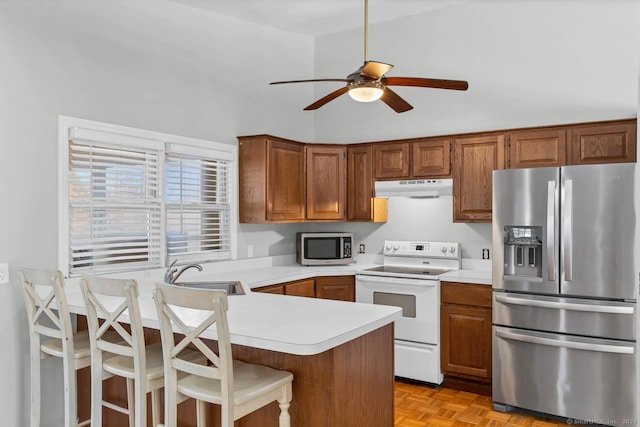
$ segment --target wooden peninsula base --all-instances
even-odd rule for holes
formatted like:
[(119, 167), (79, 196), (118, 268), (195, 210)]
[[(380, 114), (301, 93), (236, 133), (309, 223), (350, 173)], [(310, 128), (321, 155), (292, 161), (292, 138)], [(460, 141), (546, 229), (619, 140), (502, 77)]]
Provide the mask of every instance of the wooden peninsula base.
[[(394, 405), (393, 322), (365, 335), (316, 355), (303, 356), (260, 349), (245, 346), (233, 345), (233, 358), (249, 362), (262, 364), (294, 373), (293, 400), (290, 409), (292, 427), (351, 427), (356, 426), (379, 427), (389, 427), (394, 425)], [(277, 404), (273, 403), (235, 422), (235, 427), (277, 427), (279, 410)], [(79, 373), (79, 389), (78, 398), (80, 419), (86, 419), (89, 415), (90, 371), (86, 369)], [(111, 379), (104, 382), (105, 398), (124, 404), (126, 400), (124, 380)], [(179, 427), (195, 427), (195, 406), (191, 400), (179, 406)], [(103, 423), (104, 427), (118, 427), (128, 424), (124, 415), (105, 409)], [(147, 344), (159, 341), (158, 330), (150, 329), (146, 331)], [(220, 425), (217, 407), (212, 405), (211, 427)], [(79, 328), (85, 320), (79, 315)], [(212, 346), (216, 346), (216, 341), (211, 341)]]

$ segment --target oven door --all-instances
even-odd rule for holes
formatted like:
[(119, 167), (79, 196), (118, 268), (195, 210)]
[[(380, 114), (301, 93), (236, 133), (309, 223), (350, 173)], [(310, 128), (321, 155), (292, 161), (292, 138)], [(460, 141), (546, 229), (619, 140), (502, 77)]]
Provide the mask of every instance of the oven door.
[(356, 302), (402, 307), (403, 317), (395, 321), (395, 336), (396, 340), (402, 340), (428, 344), (438, 344), (439, 330), (439, 291), (438, 280), (432, 280), (362, 275), (358, 274), (356, 278)]

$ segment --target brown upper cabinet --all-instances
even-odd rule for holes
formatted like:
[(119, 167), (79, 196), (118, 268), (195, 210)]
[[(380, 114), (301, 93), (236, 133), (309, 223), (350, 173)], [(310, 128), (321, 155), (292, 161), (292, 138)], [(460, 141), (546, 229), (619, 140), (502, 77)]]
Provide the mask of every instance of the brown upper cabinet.
[(453, 222), (491, 222), (492, 204), (492, 176), (493, 170), (504, 168), (504, 134), (495, 134), (482, 136), (461, 138), (454, 139), (453, 152), (454, 157), (453, 190)]
[(243, 137), (239, 138), (239, 167), (241, 172), (239, 176), (239, 219), (241, 223), (297, 222), (304, 220), (305, 212), (304, 145), (299, 143), (262, 135), (262, 136)]
[(451, 175), (451, 160), (450, 155), (452, 147), (452, 138), (422, 138), (421, 139), (398, 141), (373, 144), (374, 158), (375, 179), (381, 180), (390, 179), (399, 179), (447, 177)]
[(347, 150), (345, 146), (318, 145), (307, 145), (305, 149), (306, 165), (306, 218), (310, 220), (325, 220), (344, 221), (346, 217), (346, 175), (347, 171), (346, 162)]
[(240, 137), (240, 223), (257, 223), (317, 221), (386, 221), (386, 199), (375, 199), (374, 194), (374, 180), (442, 178), (453, 176), (453, 222), (491, 222), (492, 194), (492, 173), (495, 169), (540, 167), (636, 161), (637, 119), (622, 120), (506, 130), (502, 131), (344, 145), (305, 144), (265, 135)]
[(389, 143), (377, 143), (373, 144), (375, 179), (389, 179), (394, 178), (396, 179), (409, 178), (409, 162), (410, 148), (408, 142), (393, 142)]
[(569, 165), (636, 162), (636, 119), (618, 121), (571, 125), (554, 128), (526, 129), (509, 133), (507, 137), (507, 168), (547, 167)]
[(447, 177), (451, 175), (451, 162), (452, 140), (450, 137), (443, 139), (428, 139), (411, 142), (411, 161), (410, 176), (414, 178)]
[[(315, 144), (306, 144), (266, 135), (239, 137), (239, 223), (286, 223), (310, 221), (347, 221), (347, 197), (355, 213), (349, 216), (349, 221), (367, 221), (386, 222), (386, 199), (373, 199), (373, 161), (371, 145), (367, 145), (364, 151), (352, 151), (352, 162), (347, 166), (347, 145)], [(354, 181), (347, 187), (348, 172)]]
[(576, 126), (571, 129), (571, 164), (577, 165), (582, 164), (613, 163), (624, 162), (636, 162), (636, 135), (637, 129), (636, 120), (588, 126)]
[(561, 166), (566, 165), (567, 142), (567, 129), (560, 129), (525, 130), (508, 134), (507, 139), (508, 155), (507, 168), (515, 168), (546, 167)]
[(373, 157), (373, 149), (372, 145), (366, 144), (355, 144), (347, 147), (347, 216), (349, 221), (387, 222), (387, 199), (374, 199)]

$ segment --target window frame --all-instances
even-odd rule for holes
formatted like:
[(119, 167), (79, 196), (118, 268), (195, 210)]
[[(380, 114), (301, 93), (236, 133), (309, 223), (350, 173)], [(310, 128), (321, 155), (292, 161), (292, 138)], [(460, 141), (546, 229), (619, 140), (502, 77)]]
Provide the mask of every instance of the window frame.
[[(69, 263), (70, 249), (69, 210), (69, 142), (72, 129), (79, 128), (88, 135), (108, 136), (110, 144), (119, 145), (126, 149), (153, 148), (161, 153), (159, 162), (161, 211), (161, 250), (160, 265), (147, 267), (133, 267), (129, 269), (115, 269), (111, 271), (95, 271), (100, 274), (108, 274), (126, 271), (141, 271), (167, 267), (167, 235), (166, 208), (164, 200), (166, 153), (186, 154), (202, 158), (224, 160), (228, 162), (229, 240), (231, 259), (213, 259), (197, 262), (213, 262), (237, 259), (237, 228), (238, 224), (237, 183), (238, 150), (236, 145), (203, 140), (158, 132), (64, 116), (59, 116), (58, 121), (58, 241), (58, 267), (68, 278), (70, 267)], [(181, 264), (190, 262), (188, 258), (178, 262)], [(74, 278), (82, 273), (73, 273)]]

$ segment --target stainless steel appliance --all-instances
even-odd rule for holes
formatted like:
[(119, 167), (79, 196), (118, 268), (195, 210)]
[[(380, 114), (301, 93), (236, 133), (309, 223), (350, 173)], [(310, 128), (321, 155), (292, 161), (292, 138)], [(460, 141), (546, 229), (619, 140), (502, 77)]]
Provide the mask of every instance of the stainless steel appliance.
[(440, 300), (439, 277), (443, 273), (460, 268), (461, 260), (460, 243), (401, 241), (386, 241), (383, 251), (384, 256), (383, 265), (359, 271), (356, 277), (356, 302), (397, 306), (403, 309), (403, 317), (395, 322), (395, 376), (439, 384), (444, 380), (440, 368)]
[(638, 320), (637, 307), (640, 254), (638, 250), (639, 170), (635, 163), (494, 171), (493, 194), (493, 399), (495, 409), (506, 410), (518, 407), (591, 423), (619, 425), (639, 420), (639, 398), (637, 330)]
[(296, 248), (297, 262), (303, 265), (340, 265), (351, 264), (353, 260), (352, 250), (354, 238), (354, 233), (336, 232), (320, 232), (316, 233), (304, 232), (299, 232), (296, 237)]

